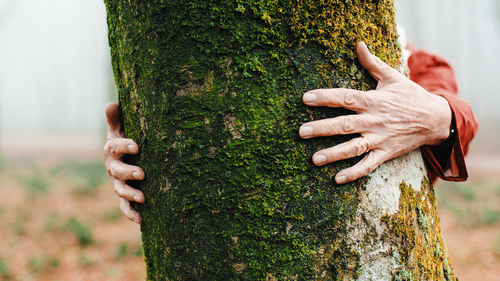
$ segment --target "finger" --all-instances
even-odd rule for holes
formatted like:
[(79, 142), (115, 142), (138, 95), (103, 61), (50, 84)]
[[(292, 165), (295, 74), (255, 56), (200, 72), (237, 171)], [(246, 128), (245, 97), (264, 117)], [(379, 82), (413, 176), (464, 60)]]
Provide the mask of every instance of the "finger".
[(133, 140), (124, 138), (115, 138), (106, 142), (104, 149), (105, 149), (105, 153), (107, 153), (115, 157), (120, 157), (124, 155), (125, 154), (137, 154), (139, 150), (137, 145)]
[(142, 219), (140, 214), (135, 210), (131, 208), (130, 202), (122, 198), (120, 198), (120, 209), (122, 212), (128, 219), (140, 224), (142, 223)]
[(376, 56), (371, 54), (364, 42), (358, 42), (356, 46), (357, 55), (360, 62), (363, 67), (368, 70), (371, 75), (375, 79), (380, 82), (384, 82), (393, 80), (400, 73), (388, 65)]
[(124, 181), (127, 180), (143, 180), (145, 176), (143, 171), (140, 167), (127, 164), (124, 163), (118, 160), (111, 160), (113, 161), (109, 162), (108, 169), (109, 167), (109, 172), (113, 178)]
[(140, 203), (144, 203), (145, 199), (144, 195), (140, 190), (132, 188), (123, 181), (115, 180), (114, 183), (114, 190), (120, 197), (125, 199), (128, 201), (132, 201)]
[(369, 95), (361, 91), (351, 89), (339, 88), (334, 88), (330, 89), (317, 89), (306, 92), (303, 96), (303, 102), (309, 106), (317, 106), (340, 107), (346, 108), (358, 112), (367, 110), (370, 102)]
[(319, 120), (306, 123), (302, 125), (299, 129), (299, 135), (303, 138), (307, 139), (308, 138), (323, 136), (329, 136), (343, 134), (359, 133), (364, 131), (371, 127), (372, 122), (364, 115), (344, 115), (338, 117)]
[(315, 153), (312, 158), (313, 163), (318, 166), (324, 165), (330, 163), (341, 160), (355, 157), (361, 155), (369, 150), (369, 145), (367, 140), (363, 137), (359, 137), (340, 144), (333, 147), (321, 150)]
[(105, 113), (108, 125), (109, 130), (110, 130), (116, 134), (121, 136), (121, 116), (119, 107), (117, 103), (107, 103), (105, 109)]
[(338, 173), (335, 177), (336, 182), (339, 184), (347, 183), (362, 177), (372, 172), (373, 171), (384, 162), (388, 160), (388, 155), (386, 152), (379, 150), (375, 150), (367, 154), (363, 159), (353, 166), (349, 168), (343, 170)]

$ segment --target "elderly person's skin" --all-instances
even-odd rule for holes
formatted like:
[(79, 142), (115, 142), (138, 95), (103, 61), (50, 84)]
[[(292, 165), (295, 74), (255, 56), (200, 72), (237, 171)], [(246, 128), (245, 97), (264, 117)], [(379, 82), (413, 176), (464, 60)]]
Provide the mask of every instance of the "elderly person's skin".
[[(339, 184), (346, 183), (367, 175), (386, 161), (405, 154), (424, 145), (437, 145), (449, 137), (452, 113), (448, 102), (440, 96), (430, 93), (370, 53), (366, 45), (361, 42), (356, 45), (356, 51), (360, 62), (378, 82), (376, 90), (365, 92), (349, 89), (320, 89), (309, 91), (303, 95), (303, 102), (309, 106), (343, 107), (356, 112), (356, 114), (314, 121), (303, 124), (299, 130), (299, 135), (306, 139), (315, 137), (359, 133), (360, 137), (317, 152), (312, 157), (313, 163), (318, 166), (361, 155), (366, 153), (365, 157), (356, 164), (337, 173), (334, 180)], [(138, 146), (133, 140), (125, 139), (122, 134), (118, 104), (111, 103), (106, 106), (106, 114), (108, 122), (108, 133), (104, 151), (105, 166), (113, 182), (115, 191), (120, 197), (120, 207), (125, 216), (134, 222), (141, 223), (141, 215), (130, 207), (130, 201), (145, 203), (145, 198), (142, 192), (125, 184), (126, 180), (142, 180), (145, 172), (139, 167), (126, 164), (120, 160), (124, 154), (138, 154)]]

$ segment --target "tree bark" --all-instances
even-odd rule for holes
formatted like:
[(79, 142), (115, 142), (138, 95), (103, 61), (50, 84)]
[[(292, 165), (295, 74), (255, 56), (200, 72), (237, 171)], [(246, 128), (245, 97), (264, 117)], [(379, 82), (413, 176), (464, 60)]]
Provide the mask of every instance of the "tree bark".
[(273, 0), (251, 1), (166, 0), (146, 1), (105, 0), (108, 16), (109, 38), (125, 133), (139, 144), (140, 154), (127, 160), (142, 167), (147, 175), (145, 181), (129, 183), (144, 192), (148, 202), (137, 207), (143, 217), (142, 233), (148, 280), (454, 280), (441, 236), (432, 186), (428, 182), (420, 153), (416, 152), (384, 164), (369, 176), (349, 184), (336, 185), (333, 176), (342, 168), (357, 162), (360, 158), (342, 161), (323, 167), (315, 167), (310, 160), (313, 152), (350, 139), (353, 135), (304, 140), (298, 137), (298, 127), (306, 121), (352, 113), (344, 109), (308, 108), (301, 102), (302, 94), (310, 89), (329, 87), (344, 87), (364, 90), (373, 89), (377, 84), (357, 61), (354, 49), (356, 41), (364, 40), (375, 54), (394, 67), (398, 67), (400, 55), (392, 1), (386, 0)]

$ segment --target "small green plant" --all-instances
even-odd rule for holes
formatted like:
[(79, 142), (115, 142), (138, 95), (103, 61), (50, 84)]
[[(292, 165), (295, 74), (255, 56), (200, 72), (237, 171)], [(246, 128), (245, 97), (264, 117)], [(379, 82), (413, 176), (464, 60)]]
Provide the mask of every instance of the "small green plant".
[(106, 221), (111, 222), (116, 222), (122, 215), (120, 208), (119, 209), (118, 207), (111, 210), (107, 211), (102, 214), (102, 218)]
[(106, 272), (106, 274), (110, 277), (114, 279), (117, 278), (119, 270), (116, 270), (118, 269), (114, 267), (109, 269)]
[(464, 209), (460, 206), (455, 205), (451, 204), (447, 204), (445, 207), (450, 211), (451, 211), (457, 220), (461, 222), (464, 222), (466, 217), (466, 213)]
[(76, 217), (71, 217), (67, 222), (64, 227), (63, 229), (67, 231), (72, 232), (76, 237), (80, 246), (86, 246), (91, 244), (95, 241), (94, 240), (90, 226), (85, 225), (79, 221)]
[(38, 257), (33, 257), (28, 260), (28, 266), (31, 272), (34, 274), (41, 272), (43, 267), (43, 262), (42, 258)]
[(117, 258), (122, 258), (127, 256), (140, 257), (143, 255), (143, 250), (142, 245), (140, 242), (135, 248), (135, 250), (131, 249), (129, 251), (129, 248), (126, 242), (122, 242), (118, 245), (115, 256)]
[(500, 184), (496, 183), (492, 185), (492, 189), (493, 189), (495, 194), (498, 196), (500, 196)]
[(477, 197), (476, 192), (475, 194), (475, 189), (469, 185), (467, 185), (463, 183), (453, 183), (452, 185), (453, 191), (467, 201), (474, 201)]
[(28, 210), (24, 209), (20, 209), (15, 216), (15, 219), (11, 224), (12, 229), (15, 235), (21, 236), (26, 234), (26, 230), (25, 226), (27, 221), (30, 219), (31, 215)]
[(500, 235), (498, 235), (496, 239), (493, 243), (493, 252), (496, 256), (500, 258)]
[(23, 185), (28, 196), (32, 198), (38, 196), (46, 194), (50, 187), (50, 186), (43, 177), (38, 174), (36, 174), (26, 177), (20, 176), (18, 177), (18, 181)]
[(481, 222), (487, 225), (491, 225), (496, 223), (500, 221), (500, 210), (494, 210), (487, 207), (486, 206), (483, 210), (483, 212), (481, 218)]
[(3, 280), (10, 280), (11, 276), (11, 272), (7, 264), (2, 257), (1, 259), (0, 257), (0, 276), (2, 279)]
[(122, 258), (126, 256), (128, 252), (127, 249), (127, 244), (125, 242), (121, 242), (118, 246), (117, 248), (116, 255), (117, 258)]
[(94, 264), (94, 261), (87, 255), (83, 253), (82, 252), (79, 256), (78, 260), (81, 265), (85, 267), (86, 267), (90, 266)]
[(60, 263), (60, 260), (56, 257), (52, 257), (51, 259), (50, 257), (48, 264), (51, 268), (55, 268), (59, 267)]
[(58, 224), (58, 223), (60, 219), (59, 215), (57, 212), (53, 212), (46, 216), (44, 227), (45, 225), (45, 230), (50, 231), (58, 230), (60, 228)]
[(51, 172), (52, 175), (61, 174), (65, 174), (71, 181), (74, 192), (80, 195), (93, 195), (98, 189), (101, 184), (106, 180), (107, 176), (103, 163), (100, 161), (78, 162), (74, 161), (70, 161), (59, 165), (53, 168)]
[(143, 256), (143, 248), (141, 243), (139, 243), (136, 248), (136, 250), (131, 254), (134, 256), (139, 257)]
[(28, 266), (32, 274), (38, 274), (42, 273), (47, 272), (59, 266), (60, 265), (60, 261), (57, 257), (53, 257), (49, 258), (42, 256), (38, 256), (40, 257), (33, 257), (28, 260)]
[(20, 220), (16, 220), (16, 221), (12, 223), (12, 229), (15, 235), (21, 236), (26, 234), (26, 231), (24, 221)]

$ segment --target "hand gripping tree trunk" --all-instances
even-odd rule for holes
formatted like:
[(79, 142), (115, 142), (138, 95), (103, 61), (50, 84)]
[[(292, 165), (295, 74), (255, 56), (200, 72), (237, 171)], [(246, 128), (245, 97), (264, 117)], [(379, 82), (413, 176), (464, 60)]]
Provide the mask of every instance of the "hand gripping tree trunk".
[(416, 152), (384, 164), (367, 177), (349, 184), (335, 185), (333, 177), (338, 170), (356, 162), (359, 158), (320, 167), (314, 167), (310, 160), (314, 151), (348, 140), (353, 136), (326, 137), (312, 140), (301, 140), (298, 136), (299, 125), (310, 120), (352, 113), (342, 109), (308, 108), (301, 103), (302, 94), (308, 90), (325, 87), (345, 87), (366, 90), (374, 88), (376, 83), (357, 61), (354, 50), (355, 42), (362, 40), (382, 59), (396, 68), (400, 63), (392, 1), (386, 0), (230, 0), (106, 0), (110, 44), (126, 136), (139, 143), (140, 155), (128, 160), (145, 168), (146, 180), (130, 183), (144, 192), (148, 202), (137, 207), (143, 216), (142, 233), (148, 280), (454, 280), (441, 236), (432, 186), (428, 182), (420, 154)]

